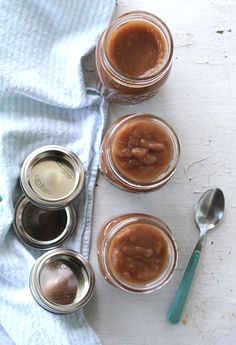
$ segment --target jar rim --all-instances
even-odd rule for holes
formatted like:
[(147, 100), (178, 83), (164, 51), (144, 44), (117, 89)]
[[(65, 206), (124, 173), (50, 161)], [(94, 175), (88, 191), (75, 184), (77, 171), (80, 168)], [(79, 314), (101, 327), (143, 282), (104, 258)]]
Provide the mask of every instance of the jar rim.
[[(149, 86), (161, 79), (167, 72), (171, 66), (173, 58), (173, 54), (174, 48), (173, 38), (170, 30), (164, 21), (157, 16), (149, 12), (145, 11), (131, 11), (133, 12), (128, 12), (114, 19), (105, 31), (101, 38), (101, 42), (103, 57), (101, 61), (108, 74), (110, 73), (113, 79), (116, 79), (118, 83), (131, 88), (142, 88), (145, 86)], [(110, 31), (118, 26), (123, 24), (128, 18), (134, 20), (146, 20), (150, 21), (153, 25), (157, 26), (165, 38), (167, 42), (168, 54), (165, 62), (162, 68), (155, 73), (151, 75), (144, 77), (140, 77), (136, 78), (127, 76), (116, 70), (110, 61), (106, 53), (105, 45)]]
[[(115, 286), (120, 288), (125, 291), (133, 293), (149, 293), (161, 288), (171, 279), (173, 275), (177, 265), (178, 260), (178, 256), (177, 245), (175, 240), (170, 229), (166, 223), (158, 217), (141, 213), (132, 213), (119, 216), (112, 219), (106, 223), (105, 227), (109, 224), (116, 221), (114, 226), (111, 231), (108, 231), (105, 235), (105, 244), (103, 248), (103, 257), (102, 255), (103, 265), (105, 268), (108, 281), (110, 277), (112, 282)], [(172, 254), (169, 261), (169, 265), (160, 276), (150, 282), (146, 284), (133, 284), (122, 281), (114, 274), (107, 263), (107, 257), (110, 243), (112, 239), (117, 233), (123, 229), (128, 225), (137, 223), (150, 224), (155, 226), (162, 231), (165, 236)]]
[(167, 170), (160, 175), (158, 177), (155, 181), (145, 183), (137, 182), (124, 176), (117, 168), (114, 162), (113, 162), (111, 150), (112, 143), (110, 142), (106, 150), (107, 157), (107, 161), (112, 172), (118, 180), (123, 184), (129, 188), (141, 191), (144, 189), (148, 191), (157, 188), (164, 183), (167, 182), (174, 173), (176, 169), (177, 164), (179, 160), (180, 152), (180, 144), (177, 135), (172, 127), (164, 120), (160, 117), (152, 114), (139, 113), (137, 114), (130, 114), (120, 117), (111, 127), (111, 131), (108, 130), (107, 134), (111, 137), (110, 141), (122, 125), (137, 118), (142, 118), (140, 117), (148, 118), (155, 121), (159, 125), (166, 131), (171, 139), (173, 147), (173, 156), (169, 166)]

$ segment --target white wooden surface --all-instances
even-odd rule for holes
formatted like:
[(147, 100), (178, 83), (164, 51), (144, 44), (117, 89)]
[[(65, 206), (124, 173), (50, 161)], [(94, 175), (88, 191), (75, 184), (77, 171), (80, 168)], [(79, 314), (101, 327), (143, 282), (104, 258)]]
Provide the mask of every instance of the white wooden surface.
[[(134, 112), (148, 112), (160, 115), (175, 128), (180, 138), (182, 153), (178, 169), (172, 180), (161, 190), (145, 195), (135, 195), (124, 192), (112, 186), (100, 175), (96, 190), (93, 235), (91, 253), (91, 260), (96, 272), (97, 282), (95, 296), (86, 308), (85, 312), (89, 321), (105, 345), (147, 345), (151, 344), (180, 345), (232, 345), (236, 344), (236, 215), (236, 65), (236, 0), (167, 0), (128, 0), (124, 1), (118, 0), (115, 15), (137, 9), (150, 11), (159, 16), (168, 24), (174, 36), (175, 48), (173, 68), (169, 80), (158, 95), (149, 101), (136, 106), (110, 105), (110, 123), (122, 115)], [(179, 252), (179, 261), (177, 270), (172, 280), (162, 289), (149, 295), (139, 296), (122, 292), (106, 283), (98, 270), (96, 252), (96, 241), (100, 227), (110, 216), (134, 211), (143, 212), (159, 216), (169, 224), (177, 241)], [(184, 313), (182, 322), (174, 326), (167, 323), (166, 319), (167, 313), (194, 246), (198, 238), (198, 231), (193, 221), (194, 205), (202, 192), (216, 185), (223, 189), (226, 199), (226, 210), (224, 220), (207, 238), (195, 280)]]

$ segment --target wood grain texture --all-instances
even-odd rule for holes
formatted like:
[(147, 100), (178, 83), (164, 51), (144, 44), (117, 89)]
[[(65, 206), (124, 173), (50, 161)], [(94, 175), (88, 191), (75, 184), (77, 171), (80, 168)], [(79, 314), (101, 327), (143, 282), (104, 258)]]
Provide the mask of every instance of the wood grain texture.
[[(179, 136), (181, 144), (181, 159), (176, 173), (170, 182), (161, 190), (145, 195), (135, 195), (124, 192), (112, 186), (100, 175), (96, 190), (91, 261), (95, 269), (97, 281), (95, 296), (85, 311), (89, 321), (100, 337), (104, 345), (141, 345), (145, 344), (188, 345), (234, 345), (236, 337), (236, 272), (235, 268), (236, 256), (236, 173), (236, 66), (236, 2), (232, 0), (190, 0), (173, 1), (140, 0), (124, 1), (118, 0), (115, 15), (137, 9), (150, 11), (159, 16), (168, 24), (174, 36), (175, 48), (173, 68), (169, 80), (156, 97), (136, 106), (110, 105), (110, 124), (121, 115), (136, 112), (147, 112), (160, 115), (174, 127)], [(133, 211), (149, 213), (158, 216), (167, 222), (176, 238), (179, 250), (179, 263), (173, 279), (162, 289), (149, 295), (141, 296), (124, 293), (112, 287), (104, 281), (97, 267), (96, 240), (100, 227), (109, 217)], [(224, 220), (207, 238), (197, 272), (184, 313), (183, 320), (180, 324), (174, 326), (167, 323), (166, 318), (172, 300), (198, 237), (198, 232), (193, 220), (194, 206), (202, 192), (214, 186), (222, 187), (226, 198), (226, 210)]]

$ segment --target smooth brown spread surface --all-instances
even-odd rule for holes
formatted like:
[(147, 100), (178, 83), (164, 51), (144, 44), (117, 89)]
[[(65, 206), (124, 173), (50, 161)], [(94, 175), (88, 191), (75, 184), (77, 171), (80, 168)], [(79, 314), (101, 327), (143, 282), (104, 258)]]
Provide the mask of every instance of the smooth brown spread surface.
[(151, 23), (141, 20), (134, 20), (126, 23), (117, 28), (116, 30), (111, 33), (108, 43), (107, 50), (108, 57), (113, 67), (120, 73), (132, 78), (138, 78), (147, 77), (158, 72), (160, 69), (166, 54), (166, 45), (164, 37), (158, 28)]
[(153, 121), (146, 119), (135, 119), (130, 121), (119, 129), (118, 130), (114, 138), (112, 146), (112, 158), (117, 169), (126, 177), (136, 182), (145, 183), (155, 181), (162, 173), (166, 171), (173, 157), (173, 145), (170, 136), (165, 129)]
[(160, 229), (154, 225), (141, 223), (135, 223), (137, 224), (132, 224), (125, 227), (114, 236), (109, 247), (108, 256), (113, 273), (122, 281), (133, 284), (146, 284), (158, 278), (163, 272), (167, 266), (169, 257), (168, 250), (168, 246), (165, 238)]

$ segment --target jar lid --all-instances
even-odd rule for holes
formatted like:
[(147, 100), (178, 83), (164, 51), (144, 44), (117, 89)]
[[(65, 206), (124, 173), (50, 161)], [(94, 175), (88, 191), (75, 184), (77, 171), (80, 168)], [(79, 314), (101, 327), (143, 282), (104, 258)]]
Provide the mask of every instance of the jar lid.
[(59, 314), (65, 314), (74, 312), (84, 306), (93, 295), (95, 283), (95, 277), (93, 269), (90, 263), (81, 255), (75, 251), (64, 249), (53, 249), (37, 259), (31, 271), (29, 284), (32, 294), (38, 304), (45, 309), (51, 312)]
[(54, 210), (49, 210), (40, 208), (32, 203), (27, 197), (21, 196), (17, 202), (16, 205), (14, 220), (13, 225), (15, 232), (19, 239), (30, 246), (43, 250), (56, 247), (66, 240), (70, 236), (74, 229), (76, 224), (76, 213), (73, 206), (70, 205), (62, 209)]
[(80, 193), (83, 187), (84, 181), (84, 170), (80, 159), (71, 151), (63, 147), (55, 145), (48, 145), (37, 149), (27, 156), (22, 166), (20, 180), (22, 188), (27, 197), (35, 204), (43, 208), (57, 209), (65, 207), (73, 201)]

